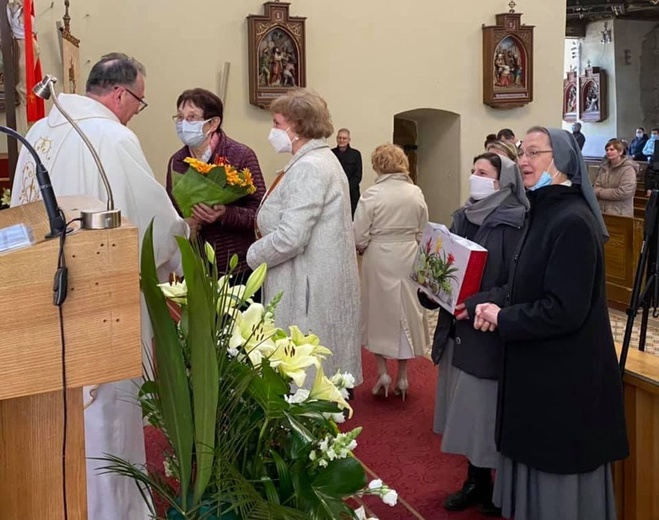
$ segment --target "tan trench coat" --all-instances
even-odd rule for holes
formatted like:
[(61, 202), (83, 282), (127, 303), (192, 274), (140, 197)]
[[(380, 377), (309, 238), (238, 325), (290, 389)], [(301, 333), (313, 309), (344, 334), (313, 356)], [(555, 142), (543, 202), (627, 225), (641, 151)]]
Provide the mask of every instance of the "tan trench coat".
[(421, 190), (410, 181), (408, 175), (400, 173), (380, 175), (373, 186), (361, 195), (356, 211), (354, 223), (355, 241), (358, 249), (364, 252), (362, 264), (362, 343), (372, 352), (389, 358), (400, 359), (423, 355), (430, 342), (426, 312), (419, 304), (416, 294), (416, 285), (409, 279), (422, 230), (428, 219), (427, 207)]

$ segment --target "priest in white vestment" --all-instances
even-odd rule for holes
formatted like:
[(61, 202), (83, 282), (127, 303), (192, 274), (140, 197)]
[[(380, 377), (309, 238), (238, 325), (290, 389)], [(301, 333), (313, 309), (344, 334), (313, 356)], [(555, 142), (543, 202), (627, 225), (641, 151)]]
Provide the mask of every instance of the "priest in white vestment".
[[(85, 96), (62, 94), (57, 98), (88, 137), (99, 155), (113, 192), (115, 207), (138, 228), (140, 243), (150, 222), (154, 218), (154, 248), (159, 277), (164, 281), (170, 272), (180, 271), (180, 255), (175, 239), (176, 235), (188, 236), (189, 226), (179, 217), (163, 187), (154, 177), (135, 134), (124, 125), (144, 107), (144, 67), (137, 61), (122, 54), (116, 53), (105, 56), (91, 70)], [(139, 379), (101, 385), (93, 390), (85, 387), (85, 430), (87, 469), (88, 519), (93, 520), (147, 520), (149, 511), (132, 479), (112, 474), (99, 475), (97, 469), (105, 463), (91, 459), (111, 454), (138, 464), (145, 464), (145, 455), (142, 414), (137, 399)], [(48, 116), (35, 124), (25, 137), (35, 148), (49, 173), (56, 196), (85, 194), (106, 202), (107, 198), (101, 178), (92, 156), (77, 133), (54, 106)], [(12, 207), (40, 199), (33, 157), (23, 149), (19, 157), (12, 192)], [(142, 345), (150, 348), (152, 335), (147, 311), (142, 298)]]

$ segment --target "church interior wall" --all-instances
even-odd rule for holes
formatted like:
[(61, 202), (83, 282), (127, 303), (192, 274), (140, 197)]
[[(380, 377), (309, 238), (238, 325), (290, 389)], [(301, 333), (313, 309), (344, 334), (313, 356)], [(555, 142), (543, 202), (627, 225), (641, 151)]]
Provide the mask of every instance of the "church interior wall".
[[(617, 105), (617, 121), (618, 135), (631, 141), (634, 137), (636, 126), (647, 126), (646, 131), (656, 124), (647, 118), (641, 101), (642, 97), (640, 93), (643, 89), (641, 82), (641, 67), (643, 55), (643, 43), (653, 29), (657, 26), (656, 22), (624, 20), (616, 20), (614, 26)], [(653, 75), (651, 89), (657, 91), (657, 76)]]
[[(494, 25), (496, 13), (508, 11), (507, 1), (467, 0), (459, 8), (434, 0), (419, 0), (409, 3), (374, 0), (296, 0), (291, 3), (290, 15), (306, 17), (307, 85), (325, 97), (332, 113), (335, 128), (348, 127), (352, 131), (353, 146), (363, 152), (365, 168), (362, 190), (373, 183), (369, 157), (376, 144), (392, 140), (393, 115), (417, 107), (448, 111), (459, 115), (459, 138), (449, 146), (439, 148), (420, 169), (420, 177), (438, 176), (439, 181), (430, 185), (440, 191), (442, 178), (458, 178), (457, 188), (444, 202), (454, 209), (467, 195), (469, 170), (473, 156), (481, 152), (485, 135), (507, 126), (521, 136), (526, 128), (536, 124), (559, 125), (560, 116), (563, 57), (557, 44), (564, 39), (565, 10), (561, 2), (518, 2), (517, 12), (524, 12), (523, 23), (535, 26), (535, 61), (534, 102), (514, 110), (494, 110), (482, 104), (482, 24)], [(285, 164), (287, 157), (273, 153), (266, 139), (271, 123), (271, 114), (248, 103), (247, 15), (262, 13), (262, 1), (220, 2), (209, 0), (188, 0), (184, 2), (136, 2), (128, 0), (73, 0), (70, 8), (72, 33), (81, 40), (81, 71), (84, 79), (99, 56), (110, 51), (123, 51), (142, 61), (147, 67), (146, 110), (131, 121), (130, 126), (137, 134), (156, 176), (163, 181), (168, 157), (180, 147), (170, 118), (175, 112), (175, 100), (183, 89), (200, 86), (218, 92), (221, 72), (226, 61), (230, 66), (223, 127), (231, 137), (251, 146), (257, 153), (267, 183), (271, 182), (277, 170)], [(63, 15), (63, 7), (48, 0), (35, 0), (43, 71), (61, 76), (55, 24)], [(440, 130), (429, 128), (426, 141)]]
[[(608, 20), (608, 26), (611, 31), (611, 43), (601, 43), (604, 21), (593, 22), (587, 25), (585, 38), (580, 40), (566, 39), (564, 49), (565, 71), (577, 66), (574, 48), (577, 43), (581, 41), (581, 66), (583, 71), (589, 64), (605, 69), (608, 77), (608, 118), (604, 121), (595, 123), (583, 122), (582, 131), (586, 136), (584, 155), (596, 157), (603, 156), (605, 143), (611, 138), (616, 137), (630, 141), (634, 138), (635, 127), (644, 126), (649, 133), (650, 128), (659, 124), (659, 105), (656, 94), (658, 87), (656, 78), (659, 71), (659, 62), (655, 57), (659, 33), (656, 22), (633, 20)], [(569, 128), (572, 123), (563, 123), (563, 128)]]

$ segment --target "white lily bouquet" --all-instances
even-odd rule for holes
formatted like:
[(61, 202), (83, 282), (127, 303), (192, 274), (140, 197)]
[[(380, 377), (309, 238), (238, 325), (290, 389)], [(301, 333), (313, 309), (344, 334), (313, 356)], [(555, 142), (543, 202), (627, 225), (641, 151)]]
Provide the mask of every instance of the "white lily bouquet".
[[(154, 332), (157, 367), (155, 379), (145, 381), (140, 392), (140, 402), (149, 423), (164, 433), (172, 448), (166, 462), (167, 475), (144, 473), (144, 469), (109, 455), (105, 471), (120, 473), (135, 480), (155, 518), (227, 520), (281, 519), (330, 520), (361, 517), (362, 511), (354, 511), (344, 500), (364, 494), (378, 494), (391, 503), (392, 495), (367, 485), (365, 471), (353, 453), (361, 427), (341, 434), (335, 424), (353, 413), (346, 396), (355, 382), (350, 374), (336, 373), (330, 378), (323, 373), (322, 362), (331, 353), (314, 334), (305, 334), (294, 326), (287, 331), (276, 328), (273, 321), (279, 297), (265, 306), (250, 300), (266, 277), (266, 265), (259, 266), (244, 285), (230, 286), (230, 275), (219, 277), (212, 247), (199, 252), (185, 238), (178, 238), (183, 261), (184, 281), (158, 285), (154, 260), (152, 228), (144, 236), (141, 263), (141, 282)], [(167, 299), (180, 305), (180, 317), (172, 317), (167, 305)], [(315, 376), (309, 390), (303, 389), (309, 367), (315, 367)], [(162, 507), (158, 512), (151, 506), (154, 497)], [(231, 271), (238, 262), (235, 256), (230, 263)]]

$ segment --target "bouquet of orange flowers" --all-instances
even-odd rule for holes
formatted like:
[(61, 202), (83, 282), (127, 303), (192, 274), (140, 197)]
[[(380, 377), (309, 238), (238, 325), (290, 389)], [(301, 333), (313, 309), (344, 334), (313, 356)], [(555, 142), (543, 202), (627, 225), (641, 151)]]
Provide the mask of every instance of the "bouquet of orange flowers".
[(246, 168), (240, 171), (231, 165), (222, 157), (216, 157), (214, 163), (208, 163), (189, 157), (184, 160), (189, 166), (187, 171), (182, 174), (172, 173), (172, 193), (184, 217), (190, 217), (192, 213), (192, 207), (197, 204), (203, 203), (209, 206), (229, 204), (256, 191), (250, 171)]

